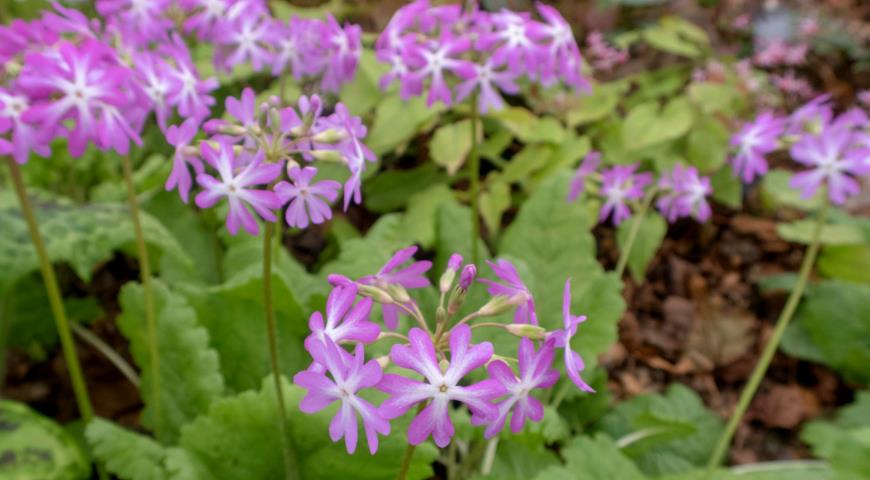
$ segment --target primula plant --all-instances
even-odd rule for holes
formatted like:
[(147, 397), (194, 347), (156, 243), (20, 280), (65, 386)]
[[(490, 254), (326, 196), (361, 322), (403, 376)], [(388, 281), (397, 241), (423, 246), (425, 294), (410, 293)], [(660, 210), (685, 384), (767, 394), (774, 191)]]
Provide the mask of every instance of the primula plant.
[(867, 37), (860, 2), (766, 3), (751, 10), (740, 2), (565, 2), (527, 1), (298, 2), (282, 0), (35, 0), (0, 3), (0, 309), (0, 480), (465, 479), (583, 480), (869, 478), (870, 358), (870, 222), (866, 218), (870, 133)]

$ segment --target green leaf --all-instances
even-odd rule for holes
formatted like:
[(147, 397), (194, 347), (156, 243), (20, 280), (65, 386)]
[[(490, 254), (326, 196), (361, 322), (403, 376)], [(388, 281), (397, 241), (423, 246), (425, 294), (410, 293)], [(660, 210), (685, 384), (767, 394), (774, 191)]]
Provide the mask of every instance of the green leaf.
[(404, 207), (412, 196), (431, 186), (446, 182), (449, 178), (433, 164), (428, 162), (411, 170), (387, 170), (379, 173), (364, 182), (363, 186), (366, 209), (377, 213), (381, 213), (398, 210)]
[(490, 235), (496, 236), (500, 230), (502, 214), (511, 207), (511, 194), (510, 187), (506, 182), (499, 180), (491, 181), (487, 180), (485, 190), (481, 193), (479, 202), (480, 213)]
[(584, 96), (579, 99), (580, 106), (569, 111), (566, 118), (568, 126), (572, 128), (599, 120), (614, 112), (625, 89), (621, 84), (614, 89), (612, 85), (603, 84), (594, 85), (592, 94)]
[[(449, 175), (455, 175), (459, 169), (463, 166), (472, 146), (471, 129), (471, 121), (468, 119), (444, 125), (436, 130), (429, 144), (429, 150), (433, 161), (446, 169)], [(478, 121), (477, 133), (479, 143), (482, 139), (482, 124)]]
[(809, 199), (802, 199), (799, 191), (789, 186), (788, 183), (793, 174), (792, 172), (780, 169), (773, 169), (766, 174), (762, 179), (761, 190), (762, 200), (767, 208), (774, 211), (783, 207), (791, 207), (806, 210), (814, 210), (820, 208), (823, 203), (823, 195), (821, 191), (817, 192), (814, 196)]
[(687, 137), (686, 156), (690, 163), (703, 173), (711, 173), (721, 170), (726, 160), (726, 155), (728, 151), (730, 134), (727, 128), (717, 120), (711, 117), (701, 117), (695, 124)]
[[(184, 428), (180, 445), (205, 466), (211, 477), (232, 480), (283, 478), (283, 463), (277, 423), (276, 400), (273, 380), (267, 377), (260, 390), (247, 392), (216, 402), (207, 414)], [(347, 455), (343, 441), (335, 444), (329, 440), (328, 425), (337, 408), (332, 407), (313, 415), (304, 414), (297, 407), (305, 391), (284, 381), (283, 385), (299, 471), (305, 480), (343, 478), (366, 479), (395, 478), (406, 444), (405, 436), (400, 433), (381, 438), (378, 454), (370, 455), (365, 444), (364, 435), (360, 435), (360, 444), (355, 455)], [(416, 449), (408, 478), (420, 479), (432, 475), (431, 464), (437, 452), (430, 444), (423, 444)], [(392, 425), (396, 432), (401, 432), (403, 428), (401, 419)]]
[(430, 108), (426, 106), (424, 97), (415, 97), (405, 102), (396, 94), (391, 94), (383, 99), (376, 108), (373, 122), (366, 143), (376, 155), (381, 156), (396, 149), (410, 140), (418, 133), (422, 126), (437, 116), (444, 108), (436, 105)]
[(572, 313), (587, 315), (589, 320), (583, 324), (572, 344), (583, 355), (593, 357), (607, 350), (616, 339), (616, 325), (625, 306), (621, 294), (621, 282), (613, 276), (604, 273), (596, 258), (595, 241), (589, 231), (594, 222), (579, 202), (570, 203), (566, 201), (571, 174), (563, 171), (540, 185), (524, 204), (513, 223), (505, 230), (500, 243), (499, 254), (522, 260), (528, 266), (534, 281), (531, 289), (535, 297), (538, 317), (542, 327), (550, 329), (556, 328), (562, 324), (562, 293), (566, 279), (572, 278)]
[(403, 228), (403, 216), (396, 214), (381, 216), (364, 238), (350, 239), (345, 242), (338, 257), (324, 266), (320, 271), (324, 275), (335, 273), (356, 279), (366, 275), (371, 275), (377, 272), (392, 256), (397, 250), (408, 246), (411, 241)]
[(838, 442), (849, 437), (850, 431), (870, 427), (870, 391), (860, 391), (856, 394), (854, 402), (840, 409), (833, 420), (814, 420), (805, 425), (801, 433), (801, 439), (812, 447), (813, 454), (821, 458), (829, 459), (834, 455)]
[(144, 313), (143, 290), (139, 284), (131, 283), (126, 284), (119, 295), (122, 313), (117, 320), (120, 329), (130, 343), (131, 352), (142, 373), (142, 395), (146, 405), (141, 422), (160, 434), (160, 440), (171, 443), (177, 440), (180, 428), (206, 410), (212, 402), (222, 395), (224, 388), (217, 352), (210, 348), (208, 332), (198, 324), (195, 312), (183, 296), (170, 292), (161, 282), (153, 281), (157, 349), (160, 361), (159, 372), (160, 404), (159, 417), (155, 417), (152, 383), (155, 375), (152, 364), (148, 341), (148, 331)]
[(713, 199), (727, 206), (735, 209), (740, 207), (742, 203), (742, 185), (738, 178), (734, 177), (729, 168), (721, 168), (711, 176), (711, 186), (713, 190)]
[(445, 184), (436, 184), (423, 191), (418, 192), (409, 199), (406, 213), (402, 219), (402, 228), (410, 240), (419, 244), (424, 248), (429, 248), (434, 244), (436, 233), (436, 212), (441, 205), (449, 203), (457, 203), (454, 192)]
[(841, 373), (848, 379), (862, 383), (870, 382), (870, 371), (866, 368), (870, 360), (870, 285), (831, 280), (821, 282), (809, 288), (798, 310), (795, 321), (807, 334), (820, 351), (823, 362)]
[(499, 441), (491, 473), (484, 477), (475, 477), (476, 479), (521, 480), (532, 478), (539, 472), (549, 467), (555, 467), (559, 465), (558, 456), (538, 441), (523, 441), (523, 437), (512, 436)]
[(683, 97), (678, 97), (669, 101), (660, 112), (658, 102), (652, 101), (640, 104), (634, 107), (629, 111), (622, 128), (622, 140), (627, 150), (639, 150), (660, 143), (676, 139), (684, 135), (692, 125), (693, 113), (688, 101)]
[[(128, 209), (124, 204), (100, 204), (76, 205), (57, 200), (32, 199), (40, 230), (49, 256), (53, 262), (67, 262), (84, 281), (89, 282), (94, 269), (102, 262), (108, 260), (115, 251), (135, 244), (134, 232)], [(18, 277), (38, 269), (38, 261), (24, 220), (15, 201), (5, 192), (0, 194), (0, 223), (3, 227), (3, 234), (0, 238), (0, 292), (5, 291)], [(147, 244), (179, 261), (190, 264), (191, 260), (172, 236), (154, 217), (142, 212), (142, 226)]]
[[(457, 252), (470, 262), (472, 257), (472, 237), (471, 210), (467, 207), (454, 203), (439, 206), (437, 211), (436, 228), (436, 248), (437, 254), (432, 271), (442, 273), (446, 267), (450, 255)], [(489, 250), (482, 240), (478, 238), (478, 250), (481, 260), (490, 258)]]
[(539, 478), (561, 478), (583, 480), (642, 480), (646, 478), (632, 461), (622, 453), (612, 439), (602, 434), (598, 434), (594, 438), (585, 436), (576, 437), (560, 452), (566, 461), (566, 470), (571, 472), (571, 476), (566, 477), (552, 476), (556, 472), (548, 472), (548, 476)]
[(512, 106), (491, 114), (490, 117), (495, 118), (520, 141), (527, 144), (534, 143), (548, 143), (557, 144), (563, 141), (567, 134), (562, 124), (553, 117), (540, 117), (525, 108)]
[(22, 404), (7, 400), (0, 400), (0, 465), (0, 478), (6, 479), (37, 480), (79, 480), (90, 476), (90, 465), (84, 453), (73, 438), (59, 425)]
[[(205, 287), (184, 286), (183, 292), (191, 306), (195, 309), (198, 321), (208, 332), (210, 345), (218, 354), (221, 371), (228, 389), (232, 391), (240, 391), (257, 387), (265, 374), (270, 371), (269, 352), (267, 345), (265, 309), (263, 303), (263, 276), (258, 269), (251, 268), (219, 286)], [(274, 269), (272, 275), (272, 294), (277, 326), (280, 365), (284, 372), (296, 371), (308, 365), (310, 359), (298, 345), (303, 337), (308, 334), (307, 321), (295, 292), (288, 286), (293, 284), (280, 270)]]
[[(641, 225), (628, 257), (628, 267), (637, 283), (641, 283), (646, 275), (646, 269), (661, 245), (667, 231), (667, 223), (662, 216), (654, 211), (646, 213), (641, 221)], [(617, 239), (620, 251), (624, 249), (637, 218), (635, 217), (620, 224), (617, 231)]]
[(125, 480), (160, 480), (167, 479), (168, 475), (163, 463), (166, 453), (165, 448), (152, 439), (122, 428), (108, 421), (96, 417), (88, 425), (86, 431), (86, 437), (93, 451), (94, 456), (103, 463), (109, 472)]
[(690, 22), (674, 16), (668, 16), (662, 18), (658, 24), (648, 28), (641, 33), (643, 38), (651, 47), (670, 53), (691, 58), (696, 58), (701, 56), (707, 46), (708, 38), (704, 31)]
[[(351, 82), (347, 83), (342, 87), (340, 95), (341, 100), (353, 115), (364, 115), (371, 111), (385, 95), (379, 86), (379, 79), (388, 69), (384, 64), (378, 61), (373, 50), (363, 47), (356, 74)], [(272, 2), (275, 4), (284, 2)]]
[(705, 464), (722, 429), (721, 419), (715, 414), (707, 410), (701, 400), (695, 392), (680, 384), (672, 384), (664, 395), (652, 394), (638, 396), (620, 404), (601, 419), (598, 425), (601, 430), (615, 438), (623, 438), (642, 431), (650, 433), (625, 448), (625, 453), (636, 460), (640, 468), (648, 474), (655, 475), (686, 472)]
[(713, 82), (694, 82), (687, 88), (687, 95), (695, 104), (699, 108), (705, 113), (711, 114), (721, 112), (726, 114), (733, 115), (737, 112), (739, 106), (745, 103), (744, 97), (739, 90), (732, 85), (723, 83)]
[(540, 144), (531, 144), (526, 146), (512, 157), (508, 162), (502, 173), (501, 180), (506, 183), (512, 183), (525, 181), (534, 173), (546, 167), (549, 159), (554, 151), (554, 147), (550, 145)]
[(823, 248), (817, 262), (820, 272), (827, 277), (853, 282), (870, 283), (870, 245), (830, 245)]
[[(845, 245), (860, 244), (864, 242), (864, 234), (859, 226), (847, 224), (835, 224), (829, 223), (823, 226), (820, 240), (823, 245)], [(787, 241), (803, 244), (812, 244), (816, 223), (815, 219), (805, 219), (787, 223), (781, 223), (777, 225), (777, 232), (780, 237)]]

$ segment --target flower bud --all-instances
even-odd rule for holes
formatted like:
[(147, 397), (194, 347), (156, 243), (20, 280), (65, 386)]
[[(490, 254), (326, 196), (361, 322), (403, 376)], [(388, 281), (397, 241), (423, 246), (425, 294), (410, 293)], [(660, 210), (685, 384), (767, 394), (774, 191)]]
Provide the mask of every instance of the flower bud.
[(333, 129), (328, 129), (318, 133), (312, 137), (313, 141), (318, 143), (333, 144), (337, 143), (345, 139), (345, 136), (343, 132)]
[(369, 285), (365, 285), (359, 284), (358, 289), (359, 294), (363, 296), (372, 298), (376, 302), (383, 304), (391, 304), (395, 303), (390, 295), (385, 291), (377, 287)]
[(387, 291), (394, 301), (395, 303), (399, 303), (404, 304), (412, 301), (406, 289), (398, 284), (388, 284), (387, 287)]
[(459, 286), (462, 290), (467, 290), (475, 279), (477, 272), (476, 266), (473, 264), (467, 264), (463, 269), (460, 277)]
[(534, 340), (543, 340), (546, 336), (546, 330), (542, 327), (536, 325), (526, 324), (517, 324), (515, 323), (506, 325), (504, 329), (515, 336), (528, 338)]
[(439, 363), (439, 367), (442, 373), (446, 373), (446, 372), (449, 367), (449, 363), (446, 359), (442, 359)]
[(459, 310), (463, 304), (466, 298), (467, 294), (467, 290), (460, 288), (458, 285), (451, 293), (448, 302), (447, 313), (451, 316), (455, 315)]
[(313, 150), (308, 152), (311, 156), (318, 160), (330, 162), (342, 162), (345, 160), (339, 151), (333, 150)]
[(489, 300), (489, 301), (478, 310), (478, 315), (484, 317), (497, 315), (510, 310), (515, 304), (511, 301), (513, 297), (509, 297), (502, 295), (497, 295)]

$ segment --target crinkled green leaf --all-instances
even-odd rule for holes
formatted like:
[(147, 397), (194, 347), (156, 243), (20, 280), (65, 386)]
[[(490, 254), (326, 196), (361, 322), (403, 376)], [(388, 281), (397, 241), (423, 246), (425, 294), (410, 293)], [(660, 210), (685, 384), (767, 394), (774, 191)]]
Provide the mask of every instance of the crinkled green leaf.
[(729, 168), (721, 168), (711, 175), (711, 186), (713, 190), (713, 199), (718, 202), (732, 208), (739, 208), (742, 203), (742, 184), (739, 179), (734, 176)]
[[(565, 462), (566, 469), (572, 473), (570, 479), (597, 480), (642, 480), (646, 478), (632, 461), (622, 453), (612, 439), (603, 434), (599, 434), (594, 437), (580, 436), (573, 439), (561, 452)], [(544, 477), (548, 478), (559, 478), (557, 477)]]
[(827, 277), (853, 282), (870, 283), (870, 245), (864, 244), (860, 245), (831, 245), (824, 247), (817, 261), (817, 265), (820, 272)]
[[(861, 229), (855, 225), (840, 223), (836, 224), (832, 223), (828, 223), (822, 227), (820, 242), (824, 245), (846, 245), (859, 244), (864, 242), (864, 235)], [(813, 238), (817, 222), (813, 219), (805, 219), (787, 223), (781, 223), (777, 225), (777, 232), (782, 239), (789, 241), (804, 244), (808, 244), (812, 243)]]
[(853, 403), (841, 409), (833, 421), (816, 420), (807, 424), (801, 432), (801, 439), (811, 446), (814, 454), (831, 462), (837, 480), (858, 479), (870, 477), (870, 392), (862, 391), (857, 394), (856, 399)]
[(397, 210), (406, 206), (410, 198), (433, 185), (445, 183), (449, 177), (430, 161), (420, 166), (407, 170), (387, 170), (379, 173), (364, 182), (363, 187), (363, 194), (366, 209), (380, 213)]
[(543, 444), (536, 441), (523, 441), (523, 437), (512, 436), (501, 439), (498, 444), (490, 475), (472, 477), (476, 480), (526, 480), (532, 478), (542, 470), (559, 465), (559, 458), (552, 450), (548, 450)]
[(480, 196), (479, 204), (481, 217), (491, 236), (497, 235), (500, 229), (502, 215), (511, 207), (511, 195), (510, 186), (506, 183), (499, 180), (487, 182), (485, 189)]
[(86, 456), (77, 443), (62, 427), (51, 420), (35, 412), (23, 404), (7, 400), (0, 400), (0, 479), (37, 480), (80, 480), (90, 476), (90, 466)]
[(142, 373), (142, 395), (145, 401), (142, 423), (160, 434), (161, 440), (170, 443), (177, 439), (180, 428), (202, 413), (223, 393), (224, 385), (217, 352), (210, 347), (208, 331), (197, 323), (196, 313), (183, 296), (172, 292), (160, 282), (153, 281), (157, 347), (159, 358), (159, 385), (160, 389), (159, 412), (155, 411), (152, 384), (154, 375), (148, 341), (148, 331), (144, 313), (143, 288), (137, 283), (127, 283), (119, 295), (122, 313), (117, 320), (119, 327), (130, 343), (131, 352)]
[(693, 126), (687, 137), (686, 156), (690, 164), (696, 167), (703, 175), (718, 171), (725, 163), (729, 147), (730, 132), (721, 122), (713, 117), (702, 116)]
[(580, 125), (596, 121), (608, 115), (615, 110), (623, 93), (623, 88), (613, 88), (608, 85), (595, 85), (591, 94), (584, 96), (579, 99), (580, 106), (567, 112), (567, 123), (569, 127), (573, 128)]
[(169, 476), (163, 464), (167, 449), (149, 437), (127, 430), (103, 419), (96, 418), (87, 426), (86, 437), (95, 457), (105, 466), (106, 470), (124, 480), (164, 480)]
[(509, 160), (502, 173), (501, 180), (508, 183), (521, 182), (525, 181), (534, 173), (541, 170), (547, 166), (547, 162), (555, 150), (555, 146), (544, 144), (531, 144), (526, 146)]
[[(662, 216), (654, 211), (646, 213), (642, 219), (639, 230), (629, 254), (628, 261), (628, 267), (633, 277), (637, 283), (641, 283), (646, 275), (646, 271), (650, 261), (654, 258), (667, 232), (667, 223)], [(617, 231), (617, 240), (621, 253), (626, 246), (631, 229), (635, 228), (636, 216), (620, 224)]]
[(713, 449), (722, 429), (721, 418), (709, 411), (695, 392), (680, 384), (672, 384), (664, 395), (654, 394), (640, 395), (620, 404), (598, 422), (598, 427), (614, 438), (625, 438), (629, 435), (637, 435), (638, 439), (626, 447), (625, 453), (636, 460), (640, 468), (646, 473), (655, 475), (685, 472), (704, 465)]
[(524, 143), (548, 143), (557, 144), (563, 141), (567, 134), (562, 124), (553, 117), (541, 117), (522, 107), (511, 106), (489, 115), (498, 120), (518, 139)]
[(366, 139), (366, 143), (376, 155), (380, 156), (392, 151), (412, 139), (422, 126), (438, 115), (442, 108), (435, 104), (432, 108), (426, 106), (424, 97), (415, 97), (407, 101), (402, 100), (398, 94), (389, 94), (375, 108), (375, 116), (369, 134)]
[(402, 215), (396, 214), (381, 216), (376, 223), (363, 238), (347, 240), (342, 247), (338, 258), (328, 263), (320, 270), (322, 274), (340, 274), (355, 279), (376, 273), (398, 249), (409, 246), (411, 242), (403, 228)]
[[(67, 262), (83, 280), (89, 281), (93, 270), (102, 262), (109, 259), (115, 251), (127, 247), (133, 247), (135, 241), (134, 230), (126, 204), (101, 204), (75, 205), (57, 200), (34, 200), (34, 208), (49, 257), (56, 262)], [(38, 261), (24, 220), (17, 204), (8, 195), (0, 195), (0, 223), (3, 227), (3, 234), (0, 238), (0, 292), (4, 291), (18, 278), (38, 268)], [(142, 225), (147, 244), (181, 262), (190, 263), (190, 259), (169, 232), (152, 216), (142, 212)]]
[(678, 97), (671, 100), (660, 110), (658, 102), (653, 101), (640, 104), (632, 108), (629, 112), (622, 127), (622, 139), (627, 150), (637, 150), (681, 137), (688, 131), (692, 124), (694, 116), (690, 105), (684, 97)]
[[(468, 262), (472, 262), (472, 241), (471, 210), (467, 207), (455, 203), (441, 205), (438, 209), (436, 223), (436, 245), (437, 255), (432, 270), (436, 272), (443, 272), (446, 267), (449, 256), (453, 253), (460, 253)], [(481, 262), (490, 257), (489, 251), (483, 241), (478, 238), (478, 250)]]
[(534, 279), (534, 286), (530, 286), (535, 298), (538, 318), (542, 327), (550, 329), (559, 328), (562, 324), (562, 294), (565, 282), (570, 277), (572, 281), (572, 313), (588, 315), (588, 319), (580, 328), (571, 345), (583, 355), (593, 357), (607, 350), (616, 339), (616, 325), (625, 306), (621, 294), (621, 282), (612, 275), (604, 273), (596, 258), (594, 239), (588, 230), (594, 222), (579, 202), (568, 203), (566, 200), (571, 174), (563, 171), (542, 183), (523, 205), (513, 223), (505, 230), (500, 243), (499, 254), (522, 260), (528, 267)]
[(424, 248), (430, 248), (435, 243), (436, 212), (441, 205), (449, 203), (457, 203), (454, 192), (445, 184), (436, 184), (414, 195), (408, 200), (407, 210), (402, 219), (402, 228), (410, 239)]
[[(444, 125), (436, 129), (429, 143), (429, 150), (432, 161), (446, 169), (449, 175), (455, 175), (464, 164), (472, 146), (471, 125), (471, 120), (467, 119)], [(478, 122), (477, 129), (478, 142), (482, 141), (482, 123)]]

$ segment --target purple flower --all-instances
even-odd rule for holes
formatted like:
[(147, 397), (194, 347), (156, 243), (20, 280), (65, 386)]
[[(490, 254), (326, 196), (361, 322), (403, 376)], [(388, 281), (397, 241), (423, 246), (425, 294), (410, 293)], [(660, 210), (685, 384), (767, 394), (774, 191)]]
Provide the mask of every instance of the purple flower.
[(198, 122), (193, 119), (187, 119), (180, 127), (175, 125), (169, 127), (165, 134), (167, 142), (175, 147), (172, 170), (165, 184), (165, 190), (170, 191), (177, 188), (182, 200), (187, 204), (192, 183), (192, 178), (188, 166), (192, 165), (197, 175), (204, 173), (204, 169), (201, 161), (196, 155), (190, 152), (190, 146), (198, 131)]
[[(127, 106), (129, 99), (120, 88), (128, 75), (124, 68), (113, 62), (113, 51), (96, 40), (87, 39), (76, 45), (62, 41), (55, 52), (27, 54), (18, 84), (29, 97), (37, 99), (24, 114), (24, 121), (38, 123), (43, 131), (59, 133), (66, 136), (70, 153), (77, 157), (83, 153), (88, 142), (92, 141), (101, 149), (113, 148), (122, 155), (128, 152), (130, 139), (141, 145), (141, 140), (117, 110)], [(68, 126), (70, 119), (74, 125)]]
[(311, 352), (316, 362), (324, 367), (331, 377), (307, 369), (294, 375), (294, 383), (307, 390), (306, 396), (300, 401), (299, 408), (306, 413), (316, 413), (339, 399), (342, 404), (329, 426), (330, 437), (334, 442), (344, 437), (348, 453), (352, 453), (356, 450), (358, 432), (357, 413), (361, 418), (371, 454), (376, 453), (378, 446), (378, 434), (385, 435), (390, 434), (390, 424), (371, 403), (357, 395), (360, 390), (372, 387), (382, 381), (383, 371), (376, 360), (365, 362), (362, 344), (357, 344), (353, 356), (344, 351), (325, 336), (325, 342), (313, 342)]
[(463, 269), (460, 275), (459, 287), (464, 290), (468, 290), (475, 278), (477, 273), (477, 267), (473, 264), (467, 264)]
[(578, 90), (589, 91), (590, 87), (589, 83), (582, 73), (581, 69), (583, 61), (570, 25), (555, 8), (539, 2), (535, 4), (538, 12), (547, 23), (543, 24), (535, 24), (529, 27), (529, 35), (537, 40), (547, 42), (540, 49), (542, 53), (540, 57), (541, 64), (540, 79), (545, 86), (551, 85), (560, 79), (567, 85), (571, 86)]
[(360, 141), (367, 135), (367, 130), (360, 118), (351, 115), (344, 104), (338, 103), (333, 114), (320, 120), (315, 123), (315, 131), (322, 131), (333, 129), (344, 132), (344, 140), (335, 145), (323, 145), (317, 147), (325, 149), (334, 149), (341, 153), (351, 174), (344, 186), (344, 208), (346, 211), (352, 199), (358, 205), (361, 201), (361, 183), (366, 161), (374, 161), (376, 158), (373, 152)]
[(594, 173), (600, 164), (601, 158), (600, 152), (596, 151), (590, 151), (586, 156), (572, 178), (569, 189), (568, 201), (575, 201), (585, 189), (586, 178), (593, 173)]
[(288, 173), (292, 183), (284, 181), (278, 183), (274, 189), (283, 204), (289, 202), (285, 215), (286, 220), (288, 225), (299, 228), (306, 228), (309, 224), (309, 218), (312, 224), (320, 224), (332, 217), (332, 211), (329, 203), (334, 202), (338, 196), (338, 189), (342, 187), (338, 182), (331, 180), (325, 180), (311, 184), (311, 180), (317, 172), (317, 168), (311, 167), (300, 168), (295, 166)]
[(138, 45), (144, 45), (151, 41), (160, 41), (165, 39), (168, 31), (172, 28), (173, 22), (166, 14), (169, 4), (169, 0), (96, 0), (95, 6), (98, 13), (109, 20), (110, 24), (121, 33), (126, 40)]
[(795, 174), (791, 179), (788, 185), (801, 191), (801, 198), (811, 198), (823, 183), (827, 185), (829, 199), (836, 204), (843, 204), (847, 197), (857, 194), (860, 190), (860, 185), (853, 177), (870, 173), (870, 166), (865, 161), (860, 149), (855, 148), (855, 133), (850, 129), (829, 127), (817, 135), (805, 135), (791, 147), (790, 152), (794, 160), (811, 169)]
[(275, 50), (272, 73), (275, 76), (280, 76), (282, 72), (289, 71), (298, 81), (301, 77), (317, 72), (316, 64), (320, 59), (312, 58), (315, 53), (314, 48), (320, 36), (318, 26), (319, 22), (293, 16), (287, 23), (281, 22), (276, 22), (272, 25), (273, 31), (270, 35), (272, 39)]
[(475, 90), (479, 91), (478, 98), (478, 105), (481, 113), (485, 113), (491, 110), (500, 110), (504, 107), (505, 103), (498, 90), (511, 94), (519, 93), (519, 87), (516, 83), (517, 74), (507, 69), (496, 70), (502, 66), (497, 64), (490, 58), (482, 64), (465, 63), (456, 68), (456, 75), (465, 80), (456, 87), (456, 101), (460, 102), (469, 96)]
[(626, 166), (615, 166), (602, 172), (602, 179), (601, 194), (605, 201), (601, 208), (599, 215), (599, 222), (603, 222), (612, 215), (613, 224), (617, 225), (631, 216), (631, 211), (626, 202), (630, 200), (638, 200), (644, 196), (644, 188), (652, 182), (652, 176), (649, 172), (635, 174), (638, 164)]
[(492, 50), (489, 60), (498, 65), (506, 63), (510, 71), (518, 74), (524, 71), (530, 72), (534, 70), (538, 46), (529, 35), (529, 27), (537, 23), (530, 19), (529, 13), (518, 13), (508, 10), (498, 12), (487, 15), (481, 12), (476, 12), (479, 17), (484, 17), (480, 23), (488, 24), (488, 28), (481, 28), (476, 47), (479, 51), (487, 51)]
[[(374, 285), (386, 290), (391, 285), (400, 286), (407, 289), (424, 288), (431, 284), (424, 274), (431, 268), (431, 261), (417, 261), (404, 268), (400, 266), (411, 259), (418, 249), (415, 245), (400, 250), (382, 267), (378, 273), (372, 276), (366, 276), (360, 279), (359, 283), (366, 285)], [(401, 309), (397, 305), (385, 304), (382, 308), (385, 326), (394, 330), (398, 324), (398, 320)]]
[(574, 316), (570, 313), (571, 301), (570, 279), (566, 281), (563, 297), (563, 330), (557, 331), (550, 334), (548, 341), (551, 339), (555, 342), (555, 347), (559, 348), (563, 348), (566, 372), (574, 384), (580, 389), (594, 394), (595, 390), (591, 387), (581, 378), (580, 373), (585, 369), (585, 365), (580, 355), (571, 349), (570, 344), (571, 339), (576, 333), (578, 325), (586, 320), (586, 316)]
[(174, 34), (172, 43), (164, 45), (162, 53), (173, 60), (175, 67), (167, 72), (170, 82), (170, 87), (167, 102), (177, 108), (180, 115), (185, 118), (193, 118), (201, 121), (209, 115), (211, 106), (215, 103), (214, 98), (208, 94), (219, 86), (217, 79), (213, 78), (204, 80), (200, 79), (191, 57), (190, 53), (181, 37)]
[[(259, 216), (268, 221), (277, 221), (273, 211), (281, 206), (281, 201), (273, 191), (253, 189), (247, 187), (269, 184), (281, 174), (281, 164), (263, 164), (263, 156), (260, 152), (252, 158), (235, 158), (232, 145), (220, 144), (217, 151), (204, 142), (201, 147), (202, 156), (213, 168), (217, 169), (220, 176), (220, 181), (205, 172), (196, 176), (196, 181), (205, 189), (194, 199), (199, 208), (209, 208), (224, 196), (230, 204), (226, 224), (228, 229), (234, 236), (238, 231), (240, 226), (253, 236), (259, 232), (259, 226), (246, 205), (250, 205)], [(248, 162), (241, 166), (244, 161)]]
[(362, 31), (360, 26), (348, 24), (342, 28), (331, 14), (322, 26), (320, 35), (328, 51), (324, 58), (327, 59), (320, 88), (328, 92), (338, 92), (342, 84), (353, 79), (361, 53), (361, 35)]
[(608, 45), (600, 31), (592, 31), (587, 36), (587, 43), (592, 59), (592, 65), (596, 70), (605, 71), (609, 71), (628, 60), (628, 51), (624, 49), (620, 50)]
[(514, 323), (538, 325), (535, 307), (534, 298), (519, 276), (514, 266), (509, 260), (499, 259), (494, 262), (486, 261), (495, 274), (503, 283), (499, 283), (486, 279), (477, 280), (489, 286), (488, 293), (495, 296), (500, 295), (510, 298), (511, 302), (517, 306), (514, 318)]
[(410, 345), (393, 345), (390, 357), (396, 365), (416, 372), (425, 378), (425, 383), (394, 374), (385, 374), (377, 388), (389, 394), (390, 398), (383, 402), (377, 411), (385, 418), (392, 419), (401, 416), (411, 407), (426, 400), (432, 400), (411, 422), (408, 432), (408, 442), (413, 445), (420, 444), (431, 435), (436, 445), (442, 448), (448, 445), (455, 431), (449, 413), (451, 402), (458, 401), (468, 406), (476, 417), (488, 420), (498, 414), (490, 400), (504, 393), (500, 383), (490, 379), (467, 386), (458, 385), (463, 377), (473, 370), (483, 365), (493, 356), (493, 345), (487, 341), (471, 346), (471, 328), (464, 324), (456, 327), (451, 331), (449, 339), (450, 351), (450, 364), (443, 372), (436, 357), (435, 348), (429, 334), (418, 328), (412, 328), (409, 333)]
[(133, 72), (135, 76), (134, 86), (141, 91), (140, 95), (144, 97), (147, 108), (154, 111), (159, 128), (165, 131), (167, 127), (167, 122), (172, 115), (172, 106), (167, 99), (171, 88), (171, 82), (168, 72), (171, 68), (169, 64), (158, 55), (148, 52), (139, 52), (134, 54)]
[(657, 202), (657, 207), (671, 224), (681, 217), (692, 216), (700, 222), (706, 221), (711, 216), (711, 209), (706, 200), (707, 196), (711, 194), (712, 190), (709, 177), (699, 177), (698, 171), (693, 167), (683, 167), (677, 163), (672, 172), (663, 174), (659, 182), (659, 187), (665, 193)]
[[(523, 428), (527, 419), (537, 422), (543, 420), (544, 408), (540, 401), (530, 395), (532, 389), (544, 389), (552, 387), (558, 379), (560, 373), (552, 368), (556, 341), (552, 339), (545, 341), (536, 353), (533, 341), (527, 338), (522, 338), (518, 349), (519, 379), (505, 362), (499, 360), (491, 362), (487, 368), (491, 378), (499, 382), (509, 396), (497, 404), (498, 414), (489, 421), (485, 433), (485, 438), (492, 438), (502, 430), (508, 416), (512, 411), (511, 428), (512, 433), (519, 433)], [(473, 423), (480, 424), (480, 419), (472, 418)]]
[(189, 15), (185, 21), (183, 27), (185, 32), (195, 32), (199, 40), (211, 39), (215, 28), (218, 24), (224, 20), (229, 6), (228, 0), (180, 0), (181, 7), (186, 10)]
[(453, 36), (447, 33), (443, 33), (439, 41), (433, 41), (420, 45), (410, 45), (405, 52), (408, 64), (413, 70), (405, 77), (414, 86), (408, 88), (416, 94), (421, 92), (425, 81), (429, 78), (429, 92), (427, 98), (427, 105), (430, 106), (439, 101), (443, 102), (446, 106), (452, 105), (452, 97), (450, 88), (445, 77), (445, 71), (456, 73), (467, 62), (456, 57), (471, 48), (471, 42), (466, 38)]
[(831, 98), (830, 94), (824, 94), (815, 98), (796, 110), (788, 117), (785, 132), (791, 135), (801, 134), (810, 131), (817, 130), (823, 126), (829, 124), (833, 117), (833, 108), (831, 104)]
[(26, 96), (10, 93), (0, 87), (0, 135), (11, 131), (11, 142), (6, 142), (8, 151), (19, 164), (23, 164), (27, 162), (30, 152), (34, 151), (41, 156), (46, 157), (50, 155), (51, 151), (47, 141), (37, 128), (23, 119), (25, 112), (29, 109), (30, 101)]
[(765, 174), (768, 169), (767, 161), (764, 156), (772, 151), (776, 150), (779, 137), (783, 134), (784, 124), (783, 120), (774, 116), (771, 112), (764, 112), (752, 122), (745, 124), (737, 134), (731, 139), (731, 145), (737, 148), (737, 152), (731, 160), (734, 175), (739, 177), (746, 183), (752, 182), (755, 177)]
[(369, 320), (372, 303), (372, 298), (363, 298), (354, 305), (358, 289), (353, 283), (334, 287), (327, 300), (326, 309), (326, 321), (324, 325), (323, 317), (320, 312), (314, 312), (309, 319), (309, 327), (312, 332), (305, 340), (305, 348), (312, 352), (316, 347), (311, 342), (326, 343), (326, 338), (336, 343), (347, 340), (367, 344), (376, 340), (380, 332), (380, 327)]
[(235, 66), (249, 62), (255, 71), (259, 71), (266, 65), (271, 64), (272, 58), (270, 50), (270, 27), (268, 19), (259, 13), (252, 13), (244, 12), (233, 21), (223, 22), (219, 28), (214, 30), (214, 41), (220, 47), (216, 56), (216, 64), (228, 72)]

